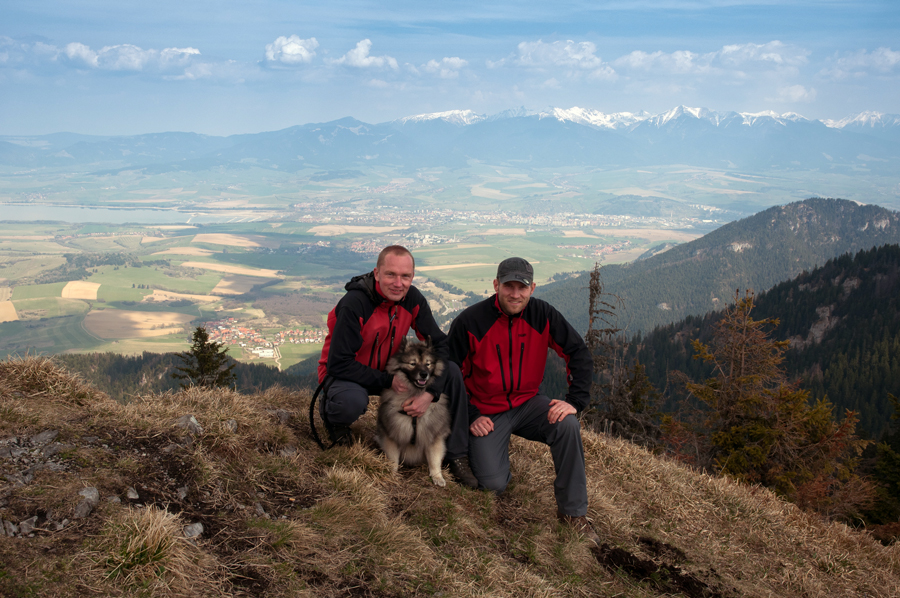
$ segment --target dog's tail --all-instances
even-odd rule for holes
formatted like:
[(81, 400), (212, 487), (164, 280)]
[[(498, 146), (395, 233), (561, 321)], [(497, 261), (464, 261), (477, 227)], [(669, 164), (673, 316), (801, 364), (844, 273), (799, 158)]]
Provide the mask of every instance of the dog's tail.
[[(315, 409), (316, 401), (320, 393), (324, 390), (326, 395), (329, 387), (330, 388), (333, 378), (326, 376), (322, 383), (319, 384), (310, 402), (309, 413), (309, 420), (312, 436), (318, 445), (323, 450), (327, 450), (317, 431), (315, 424)], [(324, 394), (322, 400), (326, 400)]]

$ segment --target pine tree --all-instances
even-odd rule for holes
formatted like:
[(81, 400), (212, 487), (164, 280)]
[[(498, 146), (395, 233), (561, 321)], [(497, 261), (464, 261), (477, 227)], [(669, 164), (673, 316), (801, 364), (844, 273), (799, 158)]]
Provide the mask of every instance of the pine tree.
[(176, 367), (177, 372), (170, 374), (174, 378), (182, 380), (181, 387), (186, 388), (192, 386), (233, 386), (236, 381), (233, 370), (236, 365), (235, 361), (227, 356), (227, 350), (222, 343), (209, 340), (209, 335), (204, 327), (198, 326), (193, 333), (191, 350), (178, 354), (184, 365)]
[(622, 331), (617, 324), (617, 308), (621, 306), (621, 300), (616, 296), (604, 292), (600, 267), (597, 263), (590, 274), (589, 291), (589, 323), (585, 341), (592, 354), (594, 365), (594, 380), (592, 385), (590, 410), (585, 414), (585, 420), (599, 430), (624, 438), (653, 450), (659, 447), (660, 430), (659, 421), (661, 398), (647, 377), (644, 366), (635, 360), (632, 366), (626, 366), (625, 359), (628, 348), (619, 337)]
[[(750, 315), (754, 302), (754, 295), (748, 291), (743, 298), (735, 294), (735, 301), (716, 326), (712, 342), (708, 345), (696, 340), (692, 342), (697, 358), (713, 367), (713, 376), (702, 382), (692, 381), (682, 374), (680, 378), (689, 393), (705, 407), (703, 423), (692, 427), (673, 420), (666, 421), (668, 434), (680, 445), (690, 444), (694, 448), (697, 464), (751, 483), (759, 483), (803, 506), (837, 518), (850, 517), (869, 504), (873, 497), (873, 486), (854, 472), (861, 451), (867, 443), (855, 437), (856, 414), (849, 411), (840, 424), (832, 418), (832, 405), (823, 399), (810, 406), (807, 392), (788, 380), (782, 365), (788, 342), (771, 340), (769, 328), (779, 325), (777, 319), (754, 320)], [(685, 430), (694, 433), (693, 442), (685, 443)]]

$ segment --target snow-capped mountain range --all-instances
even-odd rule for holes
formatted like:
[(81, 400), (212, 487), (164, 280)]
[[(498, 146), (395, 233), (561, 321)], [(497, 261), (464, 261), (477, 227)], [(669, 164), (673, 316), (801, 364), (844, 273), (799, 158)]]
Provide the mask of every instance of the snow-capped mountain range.
[[(663, 113), (655, 114), (644, 111), (635, 113), (629, 112), (604, 113), (593, 109), (574, 107), (567, 109), (553, 107), (543, 110), (533, 110), (522, 108), (507, 110), (494, 115), (478, 114), (471, 110), (454, 110), (410, 116), (392, 121), (399, 124), (416, 123), (439, 120), (458, 125), (470, 125), (485, 121), (522, 117), (554, 118), (562, 122), (568, 122), (615, 130), (627, 129), (645, 121), (656, 127), (661, 127), (680, 117), (688, 117), (709, 122), (717, 126), (738, 122), (743, 125), (750, 126), (767, 121), (783, 125), (787, 122), (815, 122), (796, 113), (791, 112), (780, 114), (773, 111), (764, 111), (755, 113), (743, 112), (719, 112), (703, 108), (679, 106)], [(867, 111), (857, 115), (838, 120), (829, 119), (820, 121), (827, 127), (837, 129), (867, 127), (871, 129), (900, 127), (900, 115)]]
[(21, 168), (49, 168), (110, 172), (139, 168), (157, 172), (255, 167), (291, 172), (319, 169), (337, 170), (382, 165), (411, 170), (424, 167), (464, 168), (473, 161), (526, 168), (565, 167), (628, 168), (670, 164), (753, 171), (794, 169), (857, 175), (880, 174), (895, 180), (900, 169), (900, 115), (867, 112), (837, 121), (810, 120), (798, 114), (719, 112), (703, 108), (679, 106), (663, 113), (631, 112), (606, 113), (585, 108), (511, 109), (490, 116), (466, 109), (416, 115), (372, 125), (349, 117), (325, 123), (311, 123), (271, 132), (217, 137), (188, 133), (162, 133), (132, 136), (100, 137), (64, 133), (40, 136), (0, 136), (0, 164)]

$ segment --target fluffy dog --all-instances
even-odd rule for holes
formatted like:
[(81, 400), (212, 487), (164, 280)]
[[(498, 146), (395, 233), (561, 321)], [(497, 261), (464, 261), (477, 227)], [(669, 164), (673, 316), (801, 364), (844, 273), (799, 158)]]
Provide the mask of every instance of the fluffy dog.
[(439, 401), (432, 403), (422, 417), (414, 418), (404, 412), (403, 405), (407, 400), (426, 389), (433, 379), (442, 373), (445, 365), (435, 357), (429, 337), (428, 343), (402, 341), (399, 350), (387, 363), (386, 371), (407, 381), (409, 390), (400, 394), (391, 388), (383, 390), (377, 418), (377, 440), (396, 474), (401, 462), (408, 465), (417, 465), (427, 461), (430, 476), (434, 484), (442, 487), (446, 485), (441, 468), (446, 449), (444, 440), (450, 435), (450, 418), (447, 395), (441, 395)]

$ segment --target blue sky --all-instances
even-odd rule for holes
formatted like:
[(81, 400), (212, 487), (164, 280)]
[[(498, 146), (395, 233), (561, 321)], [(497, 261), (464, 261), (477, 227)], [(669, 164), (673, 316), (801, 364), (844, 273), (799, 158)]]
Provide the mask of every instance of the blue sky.
[(0, 134), (19, 135), (67, 131), (103, 135), (188, 131), (217, 135), (257, 132), (351, 116), (371, 124), (422, 113), (461, 109), (490, 114), (511, 108), (583, 107), (606, 112), (661, 112), (682, 104), (715, 110), (796, 112), (810, 118), (841, 119), (867, 110), (900, 114), (900, 1), (850, 1), (634, 0), (579, 2), (537, 2), (409, 1), (157, 0), (149, 3), (130, 0), (0, 0)]

